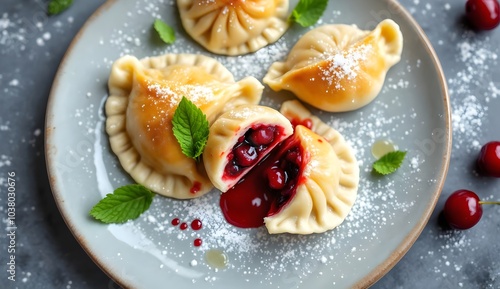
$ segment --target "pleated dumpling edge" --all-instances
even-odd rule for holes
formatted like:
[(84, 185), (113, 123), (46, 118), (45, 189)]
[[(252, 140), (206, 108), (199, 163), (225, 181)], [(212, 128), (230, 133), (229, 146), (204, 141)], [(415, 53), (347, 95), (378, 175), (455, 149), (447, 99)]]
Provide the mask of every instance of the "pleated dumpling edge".
[(269, 216), (264, 219), (267, 230), (270, 234), (285, 233), (303, 234), (320, 233), (333, 229), (338, 226), (345, 220), (356, 200), (359, 180), (359, 167), (353, 150), (341, 134), (313, 115), (297, 100), (284, 102), (280, 111), (283, 115), (294, 122), (299, 122), (306, 119), (311, 120), (312, 124), (311, 130), (297, 125), (296, 134), (302, 146), (309, 148), (309, 160), (304, 170), (305, 180), (298, 185), (294, 198), (275, 214)]
[(108, 134), (111, 148), (118, 158), (124, 170), (137, 182), (162, 195), (180, 199), (197, 198), (214, 188), (207, 176), (203, 163), (187, 157), (183, 154), (172, 132), (172, 118), (178, 103), (184, 95), (201, 109), (211, 123), (221, 114), (242, 104), (256, 104), (260, 101), (263, 87), (257, 79), (251, 77), (235, 82), (232, 74), (221, 64), (214, 59), (202, 55), (184, 54), (169, 54), (145, 59), (139, 60), (132, 56), (124, 56), (114, 62), (108, 83), (110, 95), (106, 101), (106, 130)]
[(386, 19), (379, 23), (375, 29), (371, 31), (362, 30), (354, 25), (337, 24), (320, 26), (308, 32), (302, 36), (292, 49), (285, 62), (276, 62), (272, 64), (263, 80), (264, 83), (269, 85), (275, 91), (286, 90), (290, 91), (303, 101), (319, 109), (331, 112), (342, 112), (358, 109), (370, 103), (380, 92), (383, 86), (387, 72), (393, 66), (400, 61), (403, 45), (403, 36), (397, 23), (390, 19)]
[(223, 55), (241, 55), (257, 51), (261, 48), (278, 40), (288, 29), (288, 14), (289, 0), (258, 0), (236, 1), (214, 0), (210, 1), (196, 0), (176, 0), (184, 29), (194, 40), (211, 52)]

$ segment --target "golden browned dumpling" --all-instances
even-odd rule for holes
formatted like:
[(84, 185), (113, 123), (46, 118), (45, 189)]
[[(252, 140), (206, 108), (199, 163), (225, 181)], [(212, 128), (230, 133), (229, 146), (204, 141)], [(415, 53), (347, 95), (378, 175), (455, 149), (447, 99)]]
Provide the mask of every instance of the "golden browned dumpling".
[(276, 41), (284, 34), (288, 27), (287, 21), (289, 0), (176, 0), (183, 25), (187, 33), (196, 41), (213, 53), (228, 55), (239, 55), (253, 52), (267, 45)]
[[(342, 136), (335, 130), (314, 116), (297, 101), (287, 101), (283, 105), (280, 111), (294, 123), (302, 123), (306, 120), (310, 121), (311, 129), (298, 124), (293, 135), (288, 141), (290, 147), (298, 147), (302, 154), (299, 164), (299, 174), (297, 183), (294, 187), (295, 191), (289, 198), (264, 219), (265, 225), (270, 233), (292, 233), (301, 234), (320, 233), (334, 228), (343, 222), (356, 200), (359, 178), (359, 168), (353, 151)], [(291, 158), (285, 155), (286, 160)], [(285, 148), (289, 151), (294, 149)]]
[(371, 102), (379, 93), (383, 85), (387, 71), (400, 60), (403, 44), (403, 37), (398, 25), (393, 20), (384, 20), (372, 31), (362, 31), (355, 26), (341, 25), (327, 25), (316, 28), (305, 34), (296, 44), (290, 52), (285, 62), (275, 62), (270, 68), (263, 81), (276, 91), (283, 90), (288, 90), (292, 92), (301, 100), (317, 108), (331, 112), (338, 112), (355, 110)]
[[(350, 211), (356, 199), (359, 179), (359, 169), (353, 150), (338, 132), (314, 116), (297, 101), (289, 101), (284, 103), (281, 109), (282, 116), (274, 112), (260, 112), (251, 106), (244, 106), (223, 115), (214, 123), (210, 130), (209, 143), (204, 153), (204, 158), (208, 170), (215, 174), (216, 186), (220, 185), (225, 192), (221, 195), (220, 206), (225, 219), (230, 223), (240, 228), (251, 228), (265, 225), (270, 234), (282, 233), (307, 234), (324, 232), (334, 228), (343, 222)], [(275, 147), (273, 141), (278, 140), (276, 132), (282, 127), (281, 131), (288, 131)], [(290, 124), (294, 125), (294, 133), (290, 135)], [(272, 133), (262, 133), (270, 127)], [(289, 120), (282, 121), (283, 116)]]
[(108, 84), (110, 95), (106, 103), (106, 127), (112, 149), (118, 157), (123, 168), (139, 183), (162, 195), (182, 199), (198, 197), (209, 191), (213, 187), (206, 174), (203, 164), (184, 155), (172, 131), (172, 118), (176, 108), (183, 96), (189, 99), (205, 113), (211, 124), (219, 114), (243, 104), (255, 104), (259, 102), (263, 88), (259, 81), (251, 77), (235, 82), (231, 73), (215, 60), (201, 55), (179, 54), (166, 55), (139, 60), (131, 56), (123, 57), (114, 62)]

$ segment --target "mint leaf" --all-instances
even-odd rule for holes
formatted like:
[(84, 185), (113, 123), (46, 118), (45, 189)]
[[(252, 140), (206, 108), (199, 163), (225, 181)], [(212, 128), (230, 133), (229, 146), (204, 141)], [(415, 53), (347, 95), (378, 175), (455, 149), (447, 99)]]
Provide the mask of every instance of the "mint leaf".
[(175, 40), (175, 32), (172, 27), (165, 23), (161, 20), (160, 19), (156, 19), (153, 25), (159, 36), (164, 42), (168, 44), (172, 44)]
[(387, 175), (392, 173), (396, 171), (401, 165), (406, 155), (406, 152), (398, 151), (393, 151), (395, 152), (390, 152), (386, 154), (383, 156), (373, 164), (373, 170), (378, 173), (383, 175)]
[(295, 22), (299, 24), (304, 27), (307, 27), (313, 25), (317, 22), (324, 12), (328, 4), (328, 0), (300, 0), (293, 11), (290, 17), (290, 20)]
[(73, 0), (51, 0), (48, 5), (48, 14), (50, 15), (54, 15), (59, 14), (71, 6)]
[(104, 223), (123, 223), (131, 219), (136, 219), (141, 214), (149, 208), (155, 195), (153, 192), (141, 185), (136, 184), (134, 185), (129, 185), (118, 188), (111, 194), (107, 194), (105, 198), (100, 201), (91, 209), (90, 214), (92, 216), (96, 219)]
[(204, 113), (196, 105), (186, 98), (183, 97), (174, 114), (172, 122), (173, 124), (173, 133), (180, 145), (183, 153), (188, 157), (196, 159), (201, 155), (208, 139), (209, 131), (209, 123)]

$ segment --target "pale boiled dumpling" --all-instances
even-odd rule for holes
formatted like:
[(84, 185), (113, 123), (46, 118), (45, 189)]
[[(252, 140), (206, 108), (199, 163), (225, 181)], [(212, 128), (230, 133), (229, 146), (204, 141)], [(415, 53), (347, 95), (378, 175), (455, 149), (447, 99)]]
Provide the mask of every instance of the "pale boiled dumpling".
[(172, 117), (183, 95), (194, 103), (206, 114), (210, 124), (218, 116), (226, 111), (243, 104), (255, 104), (260, 101), (263, 85), (252, 76), (235, 83), (231, 73), (215, 60), (201, 55), (181, 54), (169, 54), (140, 60), (131, 56), (124, 56), (113, 63), (108, 85), (110, 95), (106, 103), (106, 128), (112, 149), (118, 157), (122, 166), (132, 177), (137, 182), (162, 195), (182, 199), (198, 197), (214, 188), (207, 176), (202, 163), (187, 157), (182, 153), (179, 145), (172, 132)]
[(312, 121), (312, 131), (301, 125), (297, 126), (293, 136), (303, 149), (309, 159), (304, 166), (302, 180), (298, 183), (295, 195), (280, 210), (264, 219), (265, 225), (270, 233), (290, 233), (303, 234), (320, 233), (334, 228), (342, 223), (350, 211), (356, 199), (359, 180), (359, 168), (353, 151), (341, 134), (314, 116), (297, 101), (284, 102), (280, 111), (291, 120), (301, 121), (308, 119)]
[[(293, 130), (290, 121), (277, 111), (268, 107), (256, 105), (244, 105), (236, 108), (225, 113), (218, 118), (211, 127), (208, 141), (203, 154), (204, 163), (210, 178), (215, 187), (224, 192), (234, 186), (241, 178), (247, 172), (261, 159), (278, 144), (292, 134)], [(250, 143), (250, 147), (256, 145), (249, 140), (251, 132), (258, 132), (259, 129), (270, 130), (272, 133), (272, 141), (259, 150), (255, 159), (250, 166), (241, 167), (234, 163), (238, 168), (237, 172), (232, 173), (225, 168), (229, 165), (232, 165), (235, 157), (233, 151), (234, 147), (246, 143)]]
[(269, 69), (263, 81), (276, 91), (283, 90), (288, 90), (294, 93), (298, 98), (315, 107), (330, 112), (338, 112), (354, 110), (366, 105), (378, 95), (382, 88), (387, 71), (394, 65), (400, 61), (403, 44), (403, 37), (398, 25), (393, 21), (388, 19), (383, 21), (372, 31), (362, 31), (355, 26), (343, 25), (325, 25), (314, 29), (305, 34), (296, 44), (290, 52), (285, 62), (275, 62)]
[(176, 0), (184, 28), (189, 35), (208, 50), (214, 53), (226, 55), (239, 55), (253, 52), (265, 46), (278, 40), (286, 31), (288, 27), (288, 0)]

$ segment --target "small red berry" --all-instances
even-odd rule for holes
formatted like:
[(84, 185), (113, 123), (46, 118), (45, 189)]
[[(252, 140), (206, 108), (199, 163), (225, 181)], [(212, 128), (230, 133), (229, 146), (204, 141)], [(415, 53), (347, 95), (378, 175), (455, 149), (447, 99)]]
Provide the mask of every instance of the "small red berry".
[(239, 166), (247, 167), (251, 166), (257, 162), (258, 156), (256, 149), (256, 148), (247, 144), (243, 144), (235, 149), (234, 152), (236, 158), (237, 164), (241, 165)]
[(302, 162), (302, 157), (298, 148), (294, 148), (296, 149), (290, 150), (288, 151), (285, 158), (288, 161), (296, 165), (300, 166)]
[(468, 0), (466, 3), (466, 16), (471, 25), (475, 27), (474, 28), (482, 30), (490, 30), (496, 28), (500, 23), (500, 6), (498, 0)]
[(500, 141), (493, 141), (486, 144), (482, 147), (477, 159), (477, 167), (479, 172), (484, 175), (494, 177), (500, 178)]
[(275, 128), (271, 126), (266, 126), (268, 127), (262, 127), (255, 130), (251, 132), (249, 138), (250, 140), (253, 144), (258, 146), (263, 145), (268, 145), (273, 142), (273, 141), (275, 137)]
[(474, 192), (467, 190), (457, 190), (451, 194), (448, 198), (445, 203), (443, 212), (446, 220), (449, 225), (453, 228), (462, 230), (471, 228), (478, 223), (482, 216), (482, 206), (480, 202), (479, 198)]
[(228, 163), (225, 168), (225, 173), (230, 176), (233, 176), (238, 175), (241, 169), (237, 164), (233, 163)]
[(280, 190), (284, 188), (286, 184), (287, 179), (286, 178), (286, 174), (284, 170), (280, 168), (274, 167), (267, 170), (267, 175), (269, 187), (276, 190)]

